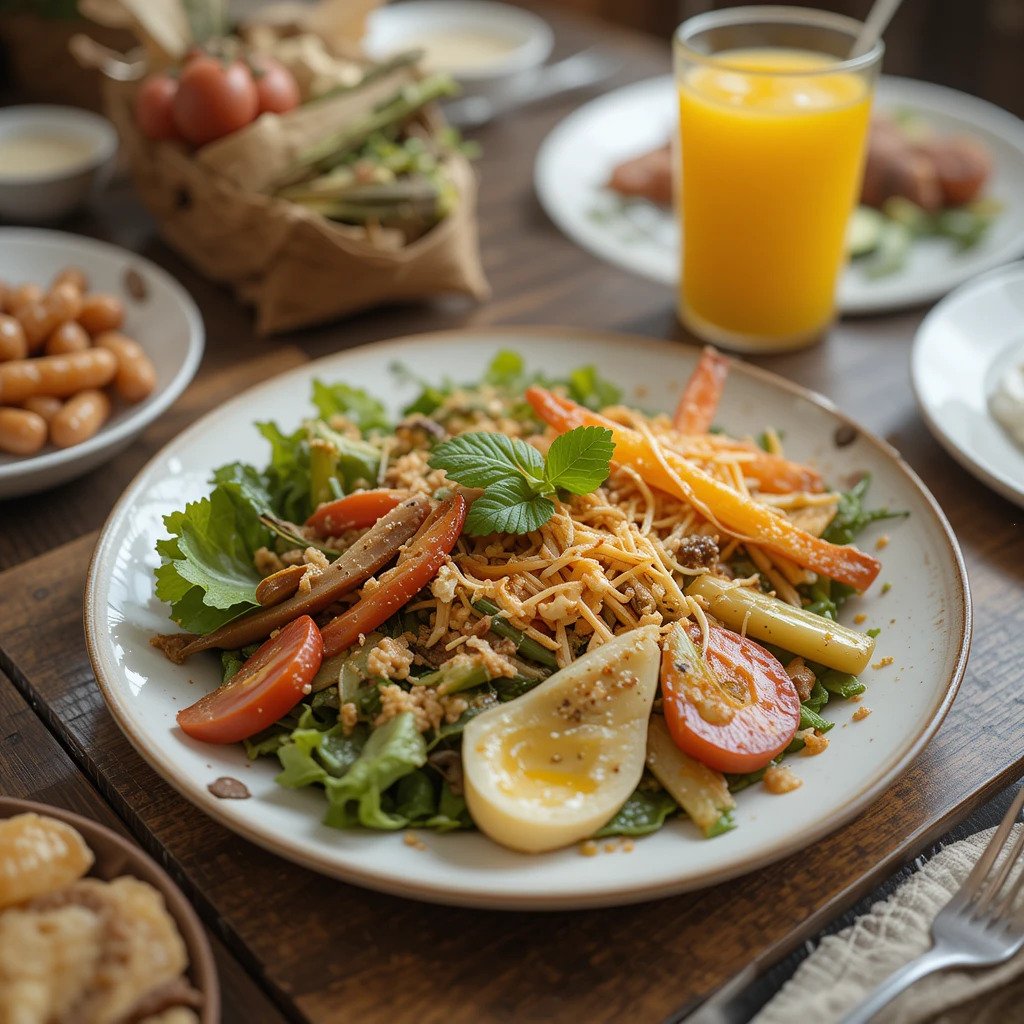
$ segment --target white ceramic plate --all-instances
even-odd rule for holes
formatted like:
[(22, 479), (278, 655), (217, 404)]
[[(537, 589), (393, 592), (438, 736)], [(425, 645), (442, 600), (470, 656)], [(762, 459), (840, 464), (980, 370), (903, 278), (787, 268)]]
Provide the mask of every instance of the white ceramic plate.
[[(241, 748), (204, 745), (188, 740), (175, 726), (175, 713), (219, 682), (219, 658), (174, 666), (147, 643), (152, 634), (169, 630), (166, 608), (153, 597), (154, 541), (163, 534), (161, 516), (204, 494), (211, 468), (237, 459), (263, 462), (265, 445), (251, 425), (255, 414), (293, 425), (307, 410), (311, 378), (339, 379), (373, 390), (396, 409), (414, 390), (391, 379), (387, 368), (397, 359), (426, 379), (476, 379), (499, 348), (518, 349), (531, 366), (560, 374), (586, 360), (649, 407), (671, 408), (695, 361), (696, 349), (653, 340), (566, 330), (509, 328), (436, 334), (366, 347), (319, 360), (250, 390), (193, 425), (158, 454), (130, 485), (106, 524), (91, 566), (86, 597), (86, 635), (96, 675), (113, 716), (144, 758), (185, 796), (224, 825), (289, 859), (353, 883), (435, 902), (505, 908), (574, 908), (628, 903), (696, 888), (739, 875), (807, 845), (856, 815), (893, 780), (930, 738), (951, 702), (966, 662), (970, 624), (967, 582), (957, 544), (937, 505), (892, 448), (861, 431), (848, 447), (835, 448), (832, 435), (847, 422), (828, 402), (756, 368), (736, 364), (719, 418), (739, 433), (760, 431), (768, 423), (782, 430), (793, 456), (815, 461), (833, 481), (867, 469), (874, 475), (871, 502), (911, 511), (910, 521), (885, 523), (893, 542), (884, 551), (884, 570), (869, 596), (849, 609), (882, 628), (877, 657), (893, 656), (895, 665), (866, 673), (868, 719), (851, 724), (855, 704), (838, 703), (826, 709), (838, 723), (826, 754), (793, 763), (805, 786), (782, 798), (755, 787), (740, 795), (736, 830), (707, 842), (683, 820), (637, 843), (632, 853), (583, 858), (575, 848), (540, 856), (512, 853), (478, 834), (423, 835), (426, 851), (407, 846), (399, 834), (331, 830), (320, 823), (325, 804), (319, 792), (282, 790), (273, 781), (276, 769), (268, 760), (249, 765)], [(209, 793), (206, 785), (222, 774), (243, 779), (253, 799), (221, 802)], [(883, 581), (892, 581), (890, 593), (880, 594)], [(878, 527), (863, 541), (870, 550)]]
[[(625, 159), (661, 145), (675, 133), (676, 114), (673, 78), (665, 76), (630, 85), (589, 102), (560, 123), (543, 142), (535, 166), (535, 187), (542, 205), (555, 224), (579, 245), (598, 256), (642, 276), (673, 286), (677, 280), (678, 232), (672, 212), (642, 202), (623, 205), (604, 188), (612, 169)], [(943, 133), (966, 133), (976, 136), (991, 148), (995, 159), (994, 175), (987, 192), (1005, 205), (984, 241), (961, 255), (945, 240), (926, 240), (916, 244), (904, 270), (885, 278), (870, 281), (855, 264), (848, 268), (840, 282), (838, 302), (842, 314), (878, 313), (933, 301), (971, 277), (1024, 254), (1024, 121), (983, 100), (938, 85), (883, 75), (877, 88), (876, 109), (901, 110), (921, 116)]]
[[(113, 416), (94, 437), (77, 446), (62, 450), (48, 446), (35, 456), (21, 457), (0, 453), (0, 500), (46, 489), (83, 474), (111, 458), (172, 404), (192, 379), (198, 367), (204, 347), (204, 328), (198, 308), (179, 283), (150, 261), (130, 251), (88, 238), (45, 229), (0, 229), (0, 280), (10, 284), (34, 281), (46, 285), (64, 266), (75, 265), (87, 272), (91, 290), (115, 294), (124, 301), (126, 312), (124, 332), (138, 341), (153, 360), (157, 373), (157, 387), (147, 399), (133, 406), (116, 401)], [(125, 275), (133, 270), (144, 284), (145, 298), (134, 298), (128, 288)]]
[(912, 355), (912, 379), (920, 410), (933, 435), (960, 464), (1009, 500), (1024, 508), (1024, 451), (1017, 447), (990, 413), (988, 402), (1002, 376), (1012, 366), (1024, 362), (1024, 262), (997, 269), (957, 289), (927, 315), (916, 335)]

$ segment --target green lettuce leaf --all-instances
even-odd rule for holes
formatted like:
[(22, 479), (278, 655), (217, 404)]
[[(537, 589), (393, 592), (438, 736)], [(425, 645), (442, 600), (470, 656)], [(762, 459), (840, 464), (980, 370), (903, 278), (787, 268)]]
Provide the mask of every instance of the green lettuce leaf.
[(334, 415), (341, 415), (357, 425), (364, 435), (372, 431), (390, 431), (393, 427), (383, 404), (364, 390), (341, 382), (329, 384), (314, 378), (312, 392), (312, 400), (321, 418), (328, 420)]
[(630, 796), (612, 819), (595, 834), (595, 838), (618, 835), (631, 836), (642, 836), (659, 830), (667, 818), (678, 810), (678, 806), (672, 797), (664, 790), (637, 789)]
[(255, 551), (269, 542), (270, 534), (250, 507), (224, 488), (216, 487), (209, 497), (186, 505), (185, 509), (163, 517), (170, 538), (157, 541), (156, 549), (165, 561), (156, 571), (156, 596), (170, 605), (172, 619), (185, 630), (202, 634), (210, 632), (256, 605), (255, 591), (260, 579), (252, 563)]
[(388, 813), (382, 806), (382, 795), (397, 781), (423, 765), (426, 760), (426, 746), (423, 736), (417, 731), (413, 715), (406, 711), (372, 732), (356, 760), (341, 778), (325, 778), (324, 783), (330, 805), (324, 819), (325, 823), (333, 827), (346, 828), (358, 825), (377, 829), (392, 830), (404, 827), (408, 820), (399, 814)]
[(273, 421), (255, 424), (261, 435), (271, 444), (271, 461), (262, 476), (265, 491), (277, 516), (294, 523), (303, 523), (312, 512), (308, 436), (306, 427), (302, 426), (290, 434), (285, 434)]

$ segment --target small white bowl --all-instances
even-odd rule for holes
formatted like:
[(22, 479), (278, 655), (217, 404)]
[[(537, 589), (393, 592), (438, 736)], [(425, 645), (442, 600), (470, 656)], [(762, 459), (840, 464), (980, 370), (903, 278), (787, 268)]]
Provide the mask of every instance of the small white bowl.
[(368, 54), (379, 61), (402, 51), (419, 48), (429, 49), (430, 38), (448, 34), (455, 38), (475, 35), (499, 41), (502, 50), (479, 62), (440, 61), (430, 70), (447, 71), (462, 87), (463, 95), (496, 96), (543, 65), (551, 53), (554, 41), (552, 30), (543, 19), (523, 9), (487, 0), (412, 0), (404, 3), (381, 7), (370, 15), (365, 43)]
[(125, 303), (124, 333), (137, 340), (151, 357), (157, 373), (157, 387), (144, 401), (130, 406), (116, 400), (113, 415), (96, 435), (81, 444), (63, 450), (48, 446), (32, 457), (0, 453), (0, 500), (41, 491), (82, 475), (115, 456), (176, 400), (198, 370), (204, 346), (204, 327), (199, 309), (183, 287), (164, 270), (133, 252), (99, 241), (61, 232), (29, 228), (1, 228), (0, 233), (0, 280), (16, 284), (32, 280), (46, 286), (62, 268), (72, 265), (81, 268), (89, 278), (91, 291), (115, 294)]
[(76, 108), (44, 105), (26, 105), (0, 109), (0, 147), (19, 136), (45, 135), (81, 142), (88, 147), (80, 159), (58, 169), (11, 174), (3, 173), (3, 160), (0, 156), (0, 218), (20, 223), (49, 223), (63, 218), (81, 206), (107, 179), (117, 147), (117, 133), (110, 122), (96, 114)]

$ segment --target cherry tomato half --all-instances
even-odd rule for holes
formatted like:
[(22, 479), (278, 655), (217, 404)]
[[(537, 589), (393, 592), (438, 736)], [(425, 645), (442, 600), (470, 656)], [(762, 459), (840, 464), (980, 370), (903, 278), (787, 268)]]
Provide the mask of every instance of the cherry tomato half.
[(323, 656), (323, 642), (318, 628), (307, 614), (291, 622), (274, 637), (268, 640), (247, 660), (236, 674), (219, 688), (178, 713), (177, 720), (182, 730), (192, 738), (213, 743), (233, 743), (252, 736), (281, 718), (301, 700), (308, 685), (319, 670)]
[(257, 116), (259, 103), (257, 89), (249, 69), (242, 61), (224, 62), (211, 56), (201, 55), (192, 59), (183, 69), (173, 105), (174, 122), (183, 137), (196, 146), (200, 146), (224, 136), (249, 124)]
[(163, 72), (148, 76), (141, 84), (135, 96), (135, 116), (140, 129), (145, 137), (151, 140), (172, 140), (179, 139), (180, 135), (174, 122), (172, 108), (179, 84), (177, 79)]
[(756, 642), (719, 627), (710, 627), (706, 661), (680, 623), (668, 635), (662, 662), (661, 682), (664, 716), (675, 744), (685, 753), (716, 770), (729, 773), (748, 773), (764, 767), (788, 746), (800, 725), (800, 700), (795, 688), (781, 663)]

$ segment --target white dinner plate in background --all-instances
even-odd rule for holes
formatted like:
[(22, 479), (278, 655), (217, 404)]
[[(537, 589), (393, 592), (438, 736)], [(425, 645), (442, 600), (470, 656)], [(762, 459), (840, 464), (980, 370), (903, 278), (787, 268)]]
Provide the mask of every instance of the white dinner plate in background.
[[(241, 746), (208, 745), (189, 739), (176, 727), (175, 713), (220, 683), (220, 659), (212, 653), (175, 666), (148, 643), (153, 634), (171, 629), (167, 608), (153, 594), (154, 542), (165, 534), (162, 516), (208, 493), (211, 469), (230, 461), (266, 462), (266, 443), (253, 426), (253, 418), (274, 419), (289, 430), (308, 412), (311, 379), (340, 380), (376, 393), (395, 415), (417, 392), (413, 383), (393, 378), (388, 370), (397, 360), (422, 380), (477, 380), (498, 350), (520, 351), (529, 367), (559, 377), (586, 360), (646, 408), (672, 410), (699, 350), (663, 341), (567, 329), (507, 327), (434, 334), (367, 346), (329, 356), (268, 381), (219, 406), (168, 444), (128, 486), (102, 532), (89, 573), (85, 611), (86, 637), (94, 671), (110, 711), (141, 756), (188, 799), (230, 829), (296, 863), (358, 885), (434, 902), (526, 910), (593, 907), (635, 902), (709, 885), (747, 872), (803, 848), (856, 816), (904, 770), (934, 733), (951, 703), (965, 667), (970, 637), (970, 605), (963, 563), (953, 534), (933, 498), (890, 446), (853, 424), (824, 399), (747, 363), (733, 364), (717, 420), (740, 435), (755, 435), (770, 424), (783, 434), (791, 457), (816, 463), (828, 480), (841, 482), (866, 471), (872, 474), (870, 503), (910, 512), (909, 518), (870, 528), (859, 542), (869, 551), (880, 533), (889, 534), (880, 577), (865, 596), (846, 605), (844, 620), (863, 612), (865, 627), (879, 625), (878, 668), (864, 672), (870, 718), (853, 721), (858, 704), (832, 701), (824, 712), (837, 723), (827, 752), (816, 758), (796, 758), (792, 766), (804, 783), (796, 792), (776, 797), (759, 785), (738, 794), (737, 829), (709, 841), (682, 818), (639, 840), (631, 853), (582, 858), (577, 847), (538, 855), (513, 853), (478, 833), (420, 834), (427, 849), (412, 848), (399, 833), (331, 829), (321, 823), (326, 804), (321, 792), (279, 788), (272, 758), (249, 763)], [(220, 775), (244, 779), (252, 799), (219, 801), (206, 787)]]
[(1007, 369), (1024, 363), (1024, 261), (991, 272), (958, 288), (929, 313), (916, 334), (912, 356), (912, 380), (920, 410), (933, 435), (962, 466), (1009, 500), (1024, 508), (1024, 451), (1015, 444), (990, 413), (989, 400)]
[[(584, 105), (560, 123), (542, 144), (535, 166), (535, 187), (541, 203), (555, 224), (581, 247), (608, 261), (647, 278), (675, 286), (678, 270), (678, 232), (672, 212), (642, 201), (624, 203), (604, 187), (614, 167), (626, 159), (663, 144), (674, 135), (677, 115), (673, 77), (661, 76), (618, 89)], [(903, 270), (872, 281), (854, 263), (840, 281), (838, 304), (843, 314), (879, 313), (934, 301), (969, 278), (1024, 254), (1024, 121), (988, 102), (945, 87), (909, 79), (883, 76), (878, 85), (875, 107), (880, 110), (897, 110), (921, 117), (943, 134), (966, 133), (981, 139), (994, 153), (994, 175), (985, 192), (1004, 205), (986, 237), (976, 247), (959, 254), (947, 239), (917, 240)]]

